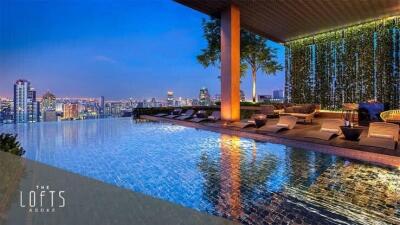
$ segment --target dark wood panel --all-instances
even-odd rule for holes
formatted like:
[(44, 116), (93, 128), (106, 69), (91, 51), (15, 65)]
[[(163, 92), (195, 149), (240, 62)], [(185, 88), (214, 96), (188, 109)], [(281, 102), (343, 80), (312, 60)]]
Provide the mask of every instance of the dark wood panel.
[(284, 42), (305, 36), (359, 23), (389, 16), (400, 15), (400, 0), (175, 0), (175, 1), (194, 9), (213, 16), (219, 16), (219, 12), (232, 3), (238, 5), (241, 11), (241, 24), (245, 28), (265, 36), (275, 41)]

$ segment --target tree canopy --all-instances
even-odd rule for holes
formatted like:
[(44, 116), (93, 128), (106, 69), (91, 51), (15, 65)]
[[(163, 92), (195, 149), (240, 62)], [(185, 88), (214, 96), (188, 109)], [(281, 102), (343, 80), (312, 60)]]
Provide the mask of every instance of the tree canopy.
[[(255, 101), (255, 92), (256, 74), (259, 70), (268, 75), (274, 74), (278, 71), (282, 70), (283, 67), (277, 62), (276, 49), (267, 46), (267, 39), (244, 29), (241, 29), (240, 36), (241, 41), (240, 45), (241, 59), (241, 77), (244, 77), (248, 68), (252, 69), (251, 70), (253, 85), (253, 101)], [(205, 67), (214, 66), (220, 67), (221, 50), (220, 47), (221, 37), (220, 33), (221, 25), (220, 20), (216, 18), (212, 18), (209, 20), (203, 20), (203, 25), (204, 37), (207, 42), (207, 47), (201, 50), (201, 54), (197, 56), (197, 61)]]

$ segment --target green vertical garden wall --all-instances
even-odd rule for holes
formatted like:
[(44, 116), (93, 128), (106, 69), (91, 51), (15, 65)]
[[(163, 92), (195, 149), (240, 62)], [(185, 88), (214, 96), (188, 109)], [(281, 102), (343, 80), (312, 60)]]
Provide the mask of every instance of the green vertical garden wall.
[(286, 68), (285, 91), (287, 101), (295, 103), (317, 103), (326, 109), (336, 109), (341, 108), (343, 103), (357, 103), (369, 100), (375, 100), (389, 104), (390, 108), (400, 108), (400, 17), (389, 18), (319, 34), (285, 43), (285, 64)]

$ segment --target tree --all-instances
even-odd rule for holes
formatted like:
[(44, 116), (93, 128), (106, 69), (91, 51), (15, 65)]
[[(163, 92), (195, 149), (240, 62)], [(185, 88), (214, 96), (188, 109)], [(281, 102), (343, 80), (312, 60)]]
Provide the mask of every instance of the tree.
[[(197, 56), (197, 61), (205, 67), (214, 66), (220, 68), (221, 49), (220, 48), (221, 37), (220, 34), (220, 27), (221, 27), (219, 19), (212, 19), (208, 21), (203, 18), (202, 24), (205, 38), (207, 42), (207, 48), (203, 49), (201, 54)], [(241, 63), (241, 77), (244, 77), (247, 69), (247, 65), (243, 60)], [(220, 78), (220, 76), (217, 77)]]
[(25, 152), (25, 150), (21, 147), (19, 142), (17, 140), (17, 135), (3, 133), (1, 134), (0, 135), (0, 151), (7, 152), (11, 153), (15, 155), (22, 156)]
[[(267, 75), (271, 75), (282, 69), (282, 66), (277, 62), (276, 55), (276, 49), (267, 46), (267, 39), (241, 28), (241, 42), (240, 46), (241, 56), (241, 77), (245, 76), (245, 73), (248, 67), (250, 67), (252, 76), (252, 92), (253, 102), (256, 102), (256, 80), (257, 72), (260, 70)], [(197, 61), (205, 67), (214, 66), (220, 67), (220, 59), (221, 55), (220, 42), (221, 39), (220, 34), (220, 19), (212, 18), (209, 20), (203, 20), (203, 26), (204, 36), (207, 42), (207, 47), (203, 49), (201, 54), (197, 56)]]

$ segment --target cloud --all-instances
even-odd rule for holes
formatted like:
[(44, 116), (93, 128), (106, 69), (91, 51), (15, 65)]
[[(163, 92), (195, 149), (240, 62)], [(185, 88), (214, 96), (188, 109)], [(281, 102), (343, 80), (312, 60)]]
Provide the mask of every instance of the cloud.
[(94, 58), (95, 61), (100, 62), (106, 62), (108, 63), (115, 64), (117, 61), (109, 57), (102, 55), (96, 55)]

